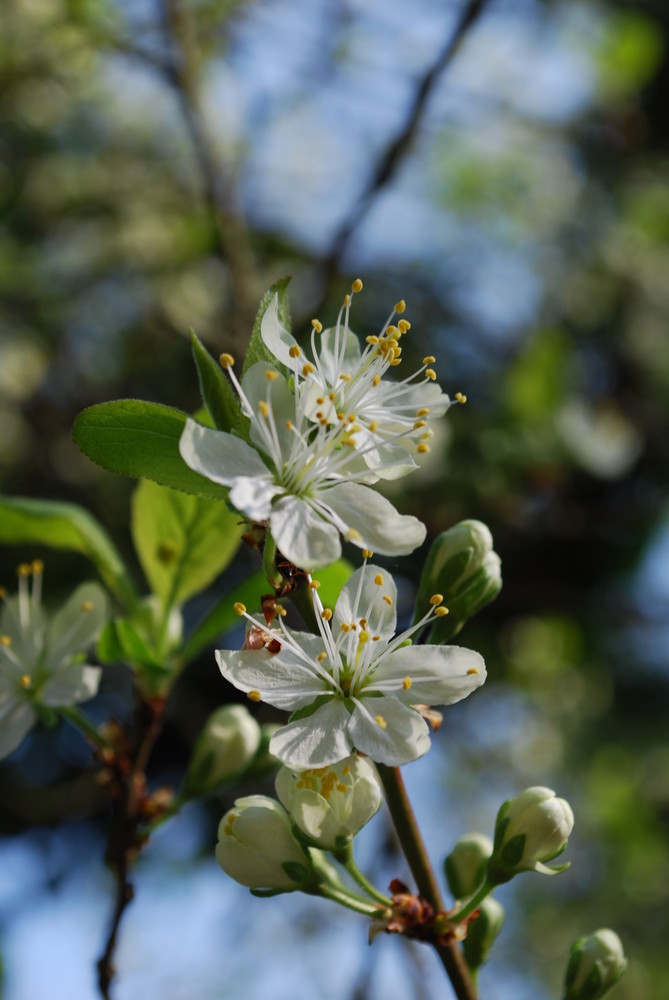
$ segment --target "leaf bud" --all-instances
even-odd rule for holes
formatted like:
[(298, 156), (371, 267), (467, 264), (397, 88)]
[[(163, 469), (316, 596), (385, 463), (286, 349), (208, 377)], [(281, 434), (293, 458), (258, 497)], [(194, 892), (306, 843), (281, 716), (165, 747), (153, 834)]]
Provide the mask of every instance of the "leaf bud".
[(534, 785), (501, 806), (496, 821), (493, 854), (488, 865), (487, 879), (494, 885), (508, 881), (521, 871), (533, 870), (547, 874), (555, 874), (565, 869), (568, 865), (549, 867), (544, 863), (562, 854), (574, 825), (574, 817), (570, 806), (564, 799), (558, 798), (551, 789)]
[(493, 841), (487, 836), (480, 833), (470, 833), (461, 837), (445, 860), (444, 865), (446, 878), (451, 892), (456, 899), (461, 900), (473, 895), (483, 882), (485, 877), (487, 865), (493, 851)]
[(245, 706), (235, 704), (220, 707), (210, 715), (195, 745), (189, 768), (186, 786), (188, 793), (192, 795), (206, 794), (214, 790), (224, 782), (244, 772), (255, 756), (261, 741), (261, 732), (258, 724)]
[(576, 940), (571, 948), (565, 979), (565, 1000), (599, 1000), (616, 984), (625, 971), (627, 964), (621, 940), (612, 929), (600, 929), (592, 934)]

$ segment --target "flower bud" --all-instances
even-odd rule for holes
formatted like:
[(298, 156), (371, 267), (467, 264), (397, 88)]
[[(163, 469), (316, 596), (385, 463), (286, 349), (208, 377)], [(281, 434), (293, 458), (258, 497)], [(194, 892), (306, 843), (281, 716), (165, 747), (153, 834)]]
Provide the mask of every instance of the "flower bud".
[(504, 907), (492, 897), (487, 897), (481, 902), (479, 916), (469, 924), (466, 937), (463, 943), (463, 948), (466, 961), (469, 968), (473, 970), (477, 969), (488, 960), (493, 944), (501, 931), (505, 917)]
[(313, 873), (311, 860), (293, 835), (289, 816), (278, 802), (263, 795), (254, 795), (236, 800), (234, 807), (224, 815), (219, 825), (216, 858), (222, 870), (238, 882), (254, 890), (272, 890), (287, 892), (299, 889), (309, 882)]
[(565, 869), (568, 865), (547, 867), (545, 863), (563, 853), (574, 824), (574, 817), (570, 806), (565, 800), (556, 797), (553, 790), (535, 785), (503, 804), (498, 813), (495, 829), (494, 850), (488, 866), (487, 879), (494, 884), (505, 882), (521, 871), (533, 870), (547, 874), (555, 874)]
[(227, 705), (218, 709), (210, 715), (196, 743), (190, 764), (186, 785), (189, 795), (208, 794), (225, 781), (245, 771), (253, 759), (261, 741), (260, 727), (244, 705)]
[(432, 594), (436, 592), (444, 595), (444, 606), (448, 608), (449, 614), (440, 618), (431, 626), (430, 639), (431, 643), (445, 643), (457, 635), (466, 622), (499, 594), (502, 584), (500, 558), (493, 550), (493, 537), (486, 525), (476, 520), (464, 520), (437, 537), (430, 550), (422, 573), (416, 604), (415, 623), (421, 618)]
[(382, 799), (381, 790), (374, 769), (366, 759), (354, 755), (330, 766), (295, 773), (283, 766), (276, 778), (276, 790), (279, 798), (300, 830), (318, 847), (334, 851), (342, 848), (378, 812)]
[(493, 847), (492, 840), (486, 835), (479, 833), (469, 833), (460, 838), (444, 862), (446, 878), (451, 892), (455, 898), (461, 900), (473, 895), (483, 882), (485, 877), (487, 865), (492, 853)]
[(625, 972), (627, 962), (620, 939), (616, 933), (609, 929), (600, 929), (591, 935), (577, 940), (572, 946), (565, 978), (565, 1000), (597, 1000), (610, 990)]

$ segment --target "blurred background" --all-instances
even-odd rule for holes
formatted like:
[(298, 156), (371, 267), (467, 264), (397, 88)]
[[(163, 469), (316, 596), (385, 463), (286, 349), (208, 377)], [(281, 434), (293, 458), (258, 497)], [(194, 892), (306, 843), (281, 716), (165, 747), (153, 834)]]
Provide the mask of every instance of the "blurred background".
[[(464, 629), (459, 641), (485, 653), (490, 677), (481, 693), (449, 711), (430, 755), (406, 769), (406, 780), (437, 862), (466, 829), (490, 831), (499, 803), (529, 784), (547, 784), (571, 801), (578, 821), (568, 851), (572, 869), (554, 882), (528, 875), (498, 893), (510, 916), (480, 989), (485, 1000), (557, 998), (570, 940), (605, 925), (621, 934), (631, 963), (615, 1000), (664, 997), (669, 976), (669, 747), (667, 736), (669, 621), (669, 514), (666, 491), (669, 439), (669, 8), (664, 0), (413, 0), (4, 0), (0, 19), (0, 487), (3, 493), (73, 501), (93, 511), (130, 561), (129, 500), (134, 483), (98, 469), (70, 442), (72, 419), (92, 402), (134, 396), (194, 410), (200, 403), (187, 334), (191, 325), (212, 352), (242, 355), (262, 292), (289, 273), (295, 333), (304, 332), (312, 315), (331, 323), (353, 276), (365, 279), (352, 322), (362, 336), (375, 332), (401, 296), (412, 324), (404, 355), (435, 354), (441, 386), (470, 400), (445, 419), (422, 472), (394, 485), (393, 501), (425, 520), (431, 538), (465, 516), (488, 522), (504, 567), (502, 596)], [(125, 917), (118, 953), (117, 999), (363, 1000), (383, 995), (428, 998), (449, 993), (430, 951), (386, 937), (367, 948), (365, 921), (292, 896), (260, 902), (221, 875), (211, 855), (216, 823), (226, 802), (191, 808), (160, 832), (136, 871), (137, 898)], [(0, 769), (0, 931), (4, 1000), (94, 1000), (94, 968), (111, 906), (112, 880), (102, 863), (107, 812), (84, 742), (68, 728), (35, 734)], [(177, 781), (201, 723), (214, 706), (233, 698), (208, 653), (180, 678), (149, 772), (152, 782)], [(46, 593), (56, 600), (92, 571), (82, 557), (11, 546), (0, 550), (2, 584), (12, 585), (15, 564), (38, 556), (46, 559)], [(379, 819), (361, 839), (360, 852), (380, 884), (403, 871)], [(91, 711), (100, 719), (126, 712), (128, 677), (112, 668)], [(427, 547), (402, 564), (408, 605)]]

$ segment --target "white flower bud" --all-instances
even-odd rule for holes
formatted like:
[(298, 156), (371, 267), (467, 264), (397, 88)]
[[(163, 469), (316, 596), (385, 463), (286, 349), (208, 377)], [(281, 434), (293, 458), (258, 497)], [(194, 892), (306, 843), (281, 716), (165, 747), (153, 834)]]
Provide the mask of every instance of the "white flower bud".
[(330, 766), (295, 773), (283, 766), (276, 778), (276, 790), (280, 800), (302, 832), (317, 846), (330, 850), (340, 849), (375, 815), (381, 804), (382, 796), (375, 770), (366, 759), (354, 755)]
[(261, 742), (261, 729), (244, 705), (227, 705), (218, 709), (210, 715), (196, 743), (188, 772), (187, 789), (190, 794), (205, 794), (212, 791), (225, 781), (244, 772), (253, 759)]
[(478, 916), (468, 927), (466, 937), (463, 943), (465, 958), (470, 969), (477, 969), (488, 960), (493, 944), (501, 931), (505, 917), (504, 908), (498, 901), (489, 896), (482, 901), (479, 908), (480, 912)]
[(609, 929), (600, 929), (591, 935), (577, 940), (572, 946), (565, 979), (565, 1000), (598, 1000), (615, 985), (625, 971), (627, 964), (621, 941), (617, 934)]
[(565, 848), (574, 823), (574, 818), (570, 805), (563, 799), (557, 798), (553, 790), (540, 786), (533, 786), (502, 805), (497, 817), (495, 831), (494, 851), (488, 867), (488, 880), (494, 884), (507, 881), (520, 871), (533, 870), (547, 874), (555, 874), (568, 866), (547, 867), (545, 863), (561, 854)]
[(222, 870), (238, 882), (254, 890), (274, 890), (285, 892), (296, 890), (308, 882), (312, 874), (311, 860), (293, 835), (289, 816), (278, 802), (263, 795), (254, 795), (236, 800), (234, 807), (224, 815), (219, 825), (216, 858)]
[(492, 855), (493, 843), (489, 837), (480, 833), (469, 833), (460, 838), (444, 862), (445, 872), (450, 891), (456, 899), (461, 900), (473, 895), (483, 882), (488, 861)]

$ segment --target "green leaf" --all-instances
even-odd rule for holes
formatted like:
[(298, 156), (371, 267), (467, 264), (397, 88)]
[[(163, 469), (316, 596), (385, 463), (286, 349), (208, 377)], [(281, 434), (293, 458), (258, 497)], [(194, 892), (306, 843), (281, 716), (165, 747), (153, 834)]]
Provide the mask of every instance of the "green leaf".
[(247, 607), (250, 613), (261, 610), (261, 595), (268, 593), (268, 586), (264, 572), (259, 570), (232, 591), (227, 593), (205, 616), (196, 627), (186, 644), (183, 655), (186, 662), (192, 659), (202, 650), (213, 643), (223, 634), (239, 622), (239, 617), (232, 606), (236, 602), (241, 602)]
[(279, 319), (287, 330), (291, 329), (290, 309), (288, 295), (288, 287), (292, 277), (286, 277), (276, 282), (262, 297), (257, 315), (255, 320), (242, 371), (242, 375), (254, 364), (261, 361), (270, 364), (275, 367), (281, 367), (276, 359), (266, 347), (261, 336), (261, 322), (267, 308), (276, 294), (279, 299)]
[(84, 509), (74, 504), (19, 497), (0, 497), (0, 543), (32, 543), (82, 553), (94, 563), (107, 587), (128, 607), (133, 607), (137, 598), (136, 591), (127, 569), (112, 541), (98, 522)]
[(229, 432), (238, 422), (240, 410), (240, 406), (235, 393), (219, 364), (212, 357), (197, 337), (192, 329), (190, 333), (193, 354), (198, 373), (201, 393), (204, 403), (216, 429)]
[(108, 622), (98, 641), (97, 650), (98, 657), (102, 663), (124, 662), (134, 667), (149, 667), (167, 672), (169, 668), (159, 659), (154, 651), (139, 632), (135, 624), (127, 618), (117, 618)]
[(240, 542), (242, 529), (238, 515), (229, 511), (222, 502), (177, 492), (145, 479), (139, 484), (132, 497), (131, 516), (132, 535), (139, 558), (152, 590), (167, 608), (181, 604), (194, 594), (202, 590), (229, 564)]
[(340, 593), (355, 568), (346, 559), (340, 559), (328, 567), (317, 570), (316, 577), (321, 585), (319, 589), (319, 595), (324, 607), (334, 608)]
[(209, 480), (190, 469), (179, 454), (179, 440), (188, 416), (180, 410), (158, 404), (135, 400), (118, 400), (92, 406), (85, 410), (76, 418), (73, 430), (73, 440), (87, 456), (107, 470), (131, 477), (143, 477), (182, 492), (212, 499), (226, 499), (228, 492), (226, 488)]

